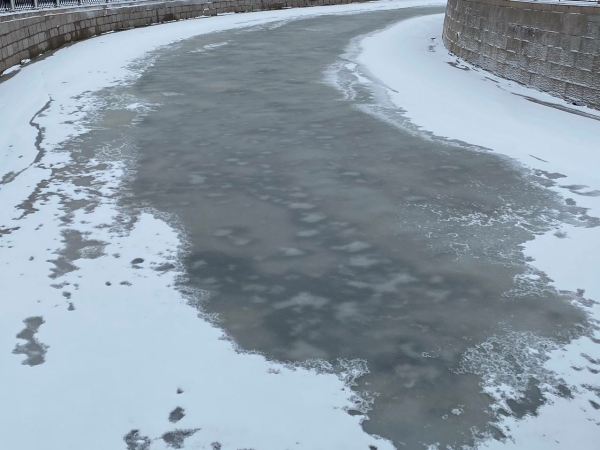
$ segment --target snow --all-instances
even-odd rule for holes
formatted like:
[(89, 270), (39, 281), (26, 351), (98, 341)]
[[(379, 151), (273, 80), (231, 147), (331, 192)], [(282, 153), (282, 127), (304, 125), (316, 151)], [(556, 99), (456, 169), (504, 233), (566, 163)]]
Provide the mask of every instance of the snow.
[[(361, 361), (342, 361), (342, 373), (335, 373), (324, 363), (316, 362), (314, 367), (294, 367), (266, 360), (262, 355), (240, 353), (221, 330), (199, 315), (174, 287), (181, 272), (178, 265), (182, 245), (180, 232), (153, 211), (143, 211), (126, 218), (114, 195), (131, 170), (124, 161), (101, 153), (86, 161), (83, 148), (65, 152), (61, 144), (86, 132), (86, 120), (98, 107), (91, 92), (136, 79), (151, 50), (195, 35), (326, 14), (342, 14), (436, 4), (440, 2), (411, 0), (253, 13), (187, 21), (105, 35), (60, 50), (49, 57), (26, 66), (0, 84), (0, 205), (0, 268), (2, 290), (0, 324), (0, 422), (3, 449), (73, 449), (100, 450), (124, 448), (126, 438), (130, 449), (165, 448), (170, 432), (184, 430), (186, 446), (197, 448), (218, 448), (211, 444), (218, 441), (224, 448), (284, 449), (367, 449), (371, 444), (381, 450), (393, 448), (391, 443), (363, 432), (360, 423), (365, 417), (345, 413), (360, 401), (347, 386), (366, 369)], [(24, 319), (42, 316), (44, 322), (28, 341), (38, 344), (43, 364), (29, 366), (24, 356), (12, 351), (25, 342), (16, 336), (25, 328)], [(175, 425), (168, 420), (170, 412), (181, 406), (186, 415)], [(76, 183), (81, 174), (92, 178), (89, 188)], [(132, 104), (128, 108), (143, 114), (144, 105)], [(175, 266), (175, 270), (159, 271), (167, 263)], [(38, 126), (44, 136), (37, 149)], [(75, 200), (90, 207), (74, 207)]]
[[(138, 214), (132, 227), (116, 230), (105, 226), (121, 213), (112, 195), (128, 172), (126, 166), (110, 159), (106, 170), (93, 168), (100, 161), (89, 161), (84, 170), (95, 178), (93, 187), (100, 195), (73, 185), (73, 178), (52, 179), (52, 170), (73, 164), (59, 144), (86, 131), (84, 119), (97, 108), (87, 93), (134, 79), (140, 73), (130, 65), (156, 48), (200, 34), (327, 14), (338, 14), (436, 4), (436, 2), (410, 0), (254, 13), (185, 21), (101, 36), (60, 50), (50, 57), (26, 66), (0, 84), (0, 181), (0, 267), (2, 290), (0, 324), (0, 388), (2, 443), (7, 449), (124, 448), (124, 435), (139, 429), (133, 440), (152, 439), (152, 450), (167, 445), (160, 437), (174, 430), (199, 430), (185, 441), (203, 449), (218, 441), (226, 448), (283, 449), (391, 448), (391, 443), (366, 434), (360, 426), (361, 416), (352, 416), (343, 411), (356, 405), (346, 382), (365, 370), (361, 362), (347, 363), (346, 373), (289, 366), (269, 361), (260, 355), (239, 353), (218, 328), (201, 318), (174, 287), (180, 269), (163, 272), (154, 269), (169, 262), (177, 266), (182, 238), (178, 231), (151, 210)], [(447, 63), (457, 63), (441, 46), (442, 15), (409, 20), (363, 39), (358, 61), (389, 89), (390, 97), (416, 125), (435, 134), (489, 148), (534, 168), (566, 175), (554, 189), (599, 216), (600, 198), (592, 194), (599, 189), (600, 125), (597, 120), (531, 102), (523, 95), (598, 117), (599, 112), (575, 106), (463, 65), (463, 71)], [(513, 440), (506, 443), (492, 441), (481, 445), (491, 449), (596, 449), (598, 436), (597, 413), (588, 401), (595, 398), (584, 386), (597, 384), (588, 357), (598, 359), (597, 344), (586, 336), (552, 352), (545, 366), (580, 389), (572, 400), (555, 397), (534, 416), (520, 421), (507, 418), (503, 424)], [(525, 251), (554, 281), (558, 289), (585, 290), (585, 298), (600, 300), (600, 278), (596, 274), (600, 256), (600, 229), (564, 226), (564, 240), (550, 233), (525, 244)], [(25, 356), (12, 354), (27, 317), (45, 318), (34, 339), (47, 346), (44, 363), (33, 367), (21, 364)], [(90, 243), (75, 262), (77, 268), (54, 279), (49, 278), (67, 244), (64, 230), (78, 230)], [(76, 210), (67, 225), (62, 219), (68, 200), (99, 201), (93, 211)], [(37, 129), (31, 122), (44, 130), (42, 159), (37, 164)], [(185, 417), (174, 426), (167, 418), (176, 407), (185, 408)], [(18, 208), (39, 187), (31, 213)], [(592, 318), (600, 319), (598, 304), (590, 303), (587, 311)], [(300, 298), (284, 308), (321, 300)], [(131, 110), (143, 110), (143, 105), (131, 104)], [(585, 184), (580, 190), (562, 187)], [(131, 265), (135, 258), (145, 259), (143, 263)]]
[[(600, 150), (600, 112), (586, 108), (574, 106), (554, 97), (497, 77), (459, 61), (444, 49), (441, 39), (443, 14), (407, 20), (368, 36), (353, 45), (348, 54), (355, 54), (354, 61), (384, 86), (390, 99), (421, 131), (491, 149), (531, 168), (565, 175), (553, 189), (564, 197), (574, 199), (578, 205), (589, 209), (587, 215), (600, 217)], [(541, 450), (573, 448), (588, 450), (597, 449), (600, 426), (598, 412), (589, 401), (600, 402), (592, 387), (599, 385), (592, 360), (600, 357), (599, 346), (587, 336), (573, 341), (565, 348), (551, 351), (544, 367), (567, 381), (576, 391), (574, 400), (547, 394), (549, 403), (541, 407), (537, 417), (528, 416), (522, 421), (507, 417), (500, 426), (510, 438), (506, 443), (491, 441), (481, 445), (492, 450), (503, 449)], [(524, 253), (533, 258), (533, 265), (547, 274), (559, 290), (584, 290), (584, 298), (593, 300), (583, 305), (592, 322), (600, 320), (600, 278), (597, 271), (600, 266), (600, 229), (563, 225), (558, 239), (556, 229), (525, 244)], [(483, 386), (491, 392), (491, 386)], [(550, 107), (539, 102), (555, 105)]]
[(19, 71), (21, 68), (21, 64), (20, 64), (7, 68), (2, 74), (3, 76), (8, 75), (15, 72)]

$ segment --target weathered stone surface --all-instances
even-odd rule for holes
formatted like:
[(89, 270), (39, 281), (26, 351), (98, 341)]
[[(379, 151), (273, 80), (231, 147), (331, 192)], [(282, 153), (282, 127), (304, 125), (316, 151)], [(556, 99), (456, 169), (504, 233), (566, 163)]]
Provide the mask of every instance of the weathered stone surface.
[(555, 95), (577, 104), (581, 104), (600, 109), (600, 4), (568, 5), (501, 0), (448, 0), (442, 40), (450, 52), (473, 64), (500, 76)]
[(296, 7), (306, 7), (326, 4), (330, 5), (354, 3), (361, 3), (368, 0), (290, 0), (226, 0), (215, 2), (208, 0), (172, 0), (163, 2), (104, 4), (74, 8), (64, 8), (60, 10), (41, 10), (0, 16), (0, 73), (26, 59), (32, 59), (43, 53), (69, 43), (112, 31), (117, 31), (165, 22), (195, 18), (201, 16), (210, 16), (230, 12), (245, 12)]

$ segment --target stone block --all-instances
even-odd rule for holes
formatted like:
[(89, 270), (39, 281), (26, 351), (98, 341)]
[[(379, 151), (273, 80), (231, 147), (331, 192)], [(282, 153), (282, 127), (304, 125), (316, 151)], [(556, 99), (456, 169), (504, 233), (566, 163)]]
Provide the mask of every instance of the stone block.
[(571, 49), (571, 38), (573, 37), (567, 34), (562, 34), (561, 32), (559, 43), (559, 47), (565, 51), (570, 51)]
[(521, 47), (521, 41), (517, 39), (509, 38), (508, 37), (506, 48), (507, 51), (515, 52), (515, 53), (520, 51)]
[(592, 22), (588, 22), (585, 33), (585, 37), (591, 38), (594, 39), (600, 39), (600, 23)]
[(578, 51), (580, 50), (582, 39), (583, 41), (583, 36), (579, 35), (581, 36), (570, 36), (570, 44), (569, 49), (573, 51)]
[(583, 100), (585, 87), (571, 83), (566, 83), (564, 94), (567, 99), (577, 103)]
[(584, 70), (577, 68), (569, 68), (568, 80), (574, 84), (578, 84), (584, 86), (591, 86), (593, 79), (594, 75), (590, 71)]
[(576, 55), (574, 67), (578, 68), (579, 69), (586, 70), (591, 72), (593, 65), (594, 60), (594, 56), (590, 54), (582, 53), (578, 52)]
[(500, 49), (498, 51), (498, 62), (505, 65), (506, 61), (507, 54), (506, 50)]
[(11, 67), (20, 63), (20, 58), (19, 60), (18, 55), (13, 55), (8, 57), (7, 56), (6, 63), (7, 67)]
[(549, 74), (547, 75), (553, 78), (559, 79), (566, 82), (572, 82), (571, 75), (572, 68), (567, 66), (559, 65), (553, 65)]
[(542, 44), (543, 44), (550, 47), (558, 47), (560, 44), (560, 33), (553, 31), (546, 31), (543, 35), (542, 40)]
[(570, 67), (574, 67), (576, 58), (577, 56), (577, 52), (571, 51), (563, 51), (561, 54), (561, 59), (560, 63), (565, 66)]
[(557, 47), (550, 47), (548, 50), (547, 54), (546, 61), (557, 64), (560, 62), (561, 58), (561, 54), (563, 51), (561, 48)]
[(574, 36), (579, 36), (583, 35), (586, 31), (588, 24), (587, 16), (584, 14), (573, 14), (569, 13), (563, 15), (562, 24), (562, 32)]
[(512, 68), (509, 73), (510, 79), (520, 84), (527, 84), (529, 81), (529, 74), (521, 69), (516, 68)]
[(565, 95), (566, 87), (567, 83), (565, 81), (558, 79), (552, 78), (548, 78), (550, 89), (549, 87), (549, 92), (559, 96), (563, 96)]
[(594, 55), (591, 71), (595, 76), (595, 78), (600, 78), (600, 56), (598, 55)]

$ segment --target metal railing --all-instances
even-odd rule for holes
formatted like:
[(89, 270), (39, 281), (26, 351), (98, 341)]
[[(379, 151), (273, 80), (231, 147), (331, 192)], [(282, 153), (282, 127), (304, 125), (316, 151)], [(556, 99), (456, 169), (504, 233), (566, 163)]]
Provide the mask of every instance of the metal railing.
[[(46, 8), (51, 8), (77, 6), (91, 5), (127, 1), (136, 1), (134, 0), (0, 0), (0, 13), (4, 13), (13, 11), (32, 10)], [(600, 4), (600, 0), (563, 0), (569, 2), (575, 1), (579, 2), (598, 3)], [(553, 2), (557, 1), (559, 2), (562, 0), (537, 0), (541, 2)]]
[[(534, 2), (543, 3), (557, 3), (555, 2), (562, 3), (568, 3), (573, 2), (582, 3), (599, 3), (600, 5), (600, 0), (533, 0)], [(518, 1), (520, 0), (516, 0), (514, 1)]]
[(0, 0), (0, 13), (15, 11), (32, 10), (46, 8), (68, 7), (90, 5), (117, 2), (121, 2), (124, 0)]

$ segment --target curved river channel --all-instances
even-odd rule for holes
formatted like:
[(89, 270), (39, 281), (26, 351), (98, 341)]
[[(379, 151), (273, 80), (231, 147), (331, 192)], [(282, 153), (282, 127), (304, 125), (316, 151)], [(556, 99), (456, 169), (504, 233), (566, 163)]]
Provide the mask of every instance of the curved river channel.
[[(186, 236), (185, 275), (177, 287), (205, 317), (212, 317), (243, 351), (259, 352), (274, 360), (311, 364), (326, 360), (335, 366), (353, 363), (361, 373), (352, 389), (363, 398), (349, 414), (369, 413), (363, 429), (392, 441), (398, 449), (421, 449), (436, 443), (440, 448), (470, 446), (483, 437), (504, 438), (496, 424), (503, 417), (532, 415), (545, 402), (544, 389), (570, 397), (569, 388), (543, 368), (544, 354), (585, 333), (589, 326), (585, 315), (571, 303), (579, 293), (555, 291), (547, 277), (527, 263), (521, 244), (563, 222), (597, 225), (596, 220), (546, 187), (559, 175), (533, 171), (488, 150), (441, 139), (418, 130), (391, 107), (378, 83), (348, 59), (356, 39), (410, 17), (443, 12), (440, 7), (309, 18), (200, 36), (155, 51), (138, 80), (97, 92), (98, 108), (90, 131), (65, 145), (102, 152), (130, 162), (130, 176), (118, 194), (122, 209), (159, 211)], [(492, 379), (518, 394), (500, 407), (482, 387)]]

